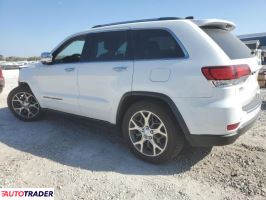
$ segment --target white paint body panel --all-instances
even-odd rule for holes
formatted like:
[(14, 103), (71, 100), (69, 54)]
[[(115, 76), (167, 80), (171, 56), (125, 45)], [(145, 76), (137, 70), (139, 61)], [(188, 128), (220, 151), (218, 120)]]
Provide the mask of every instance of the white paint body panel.
[[(138, 29), (161, 28), (169, 31), (182, 43), (188, 54), (186, 58), (176, 59), (150, 60), (142, 60), (115, 62), (100, 62), (82, 63), (71, 65), (76, 70), (67, 73), (63, 70), (69, 65), (46, 66), (39, 64), (29, 68), (24, 69), (20, 71), (20, 82), (27, 82), (39, 101), (42, 107), (49, 108), (107, 121), (115, 124), (119, 102), (124, 94), (134, 91), (154, 92), (166, 95), (171, 98), (180, 112), (191, 134), (223, 135), (228, 133), (225, 128), (229, 124), (240, 122), (241, 125), (260, 111), (255, 109), (252, 113), (246, 113), (242, 110), (242, 106), (249, 102), (259, 91), (258, 84), (256, 80), (257, 72), (259, 68), (255, 58), (236, 60), (231, 60), (217, 44), (195, 23), (190, 20), (145, 22), (128, 24), (126, 28), (133, 29)], [(230, 65), (233, 64), (249, 64), (252, 71), (256, 73), (249, 77), (247, 81), (243, 84), (224, 88), (217, 88), (207, 81), (201, 72), (201, 68), (205, 66), (217, 66)], [(115, 25), (115, 26), (92, 29), (81, 33), (99, 32), (103, 31), (123, 29), (126, 25)], [(126, 71), (116, 72), (112, 68), (122, 66), (128, 67)], [(43, 98), (44, 95), (63, 99), (61, 101), (57, 100), (50, 100)], [(230, 23), (226, 21), (209, 21), (209, 24), (216, 24)], [(202, 21), (197, 23), (208, 23)]]
[[(115, 118), (118, 105), (123, 95), (131, 90), (133, 70), (133, 61), (122, 61), (117, 62), (94, 62), (84, 63), (80, 64), (78, 74), (79, 96), (80, 115), (111, 122), (111, 123), (115, 123)], [(116, 67), (124, 67), (128, 68), (124, 71), (116, 71), (112, 68)]]
[[(24, 82), (25, 77), (23, 76), (24, 72), (31, 72), (32, 74), (28, 76), (27, 81), (26, 81), (30, 86), (34, 93), (37, 97), (42, 107), (75, 114), (79, 114), (78, 98), (77, 75), (78, 64), (63, 64), (49, 65), (45, 65), (38, 63), (32, 68), (26, 68), (21, 70), (20, 81)], [(66, 68), (74, 68), (74, 70), (70, 72), (65, 71)]]

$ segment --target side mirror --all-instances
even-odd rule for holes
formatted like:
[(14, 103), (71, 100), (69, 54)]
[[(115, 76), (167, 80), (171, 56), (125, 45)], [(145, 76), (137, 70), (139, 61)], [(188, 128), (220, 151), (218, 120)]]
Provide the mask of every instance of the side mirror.
[(48, 52), (45, 52), (41, 54), (41, 62), (44, 64), (51, 64), (53, 60), (53, 58), (52, 54)]

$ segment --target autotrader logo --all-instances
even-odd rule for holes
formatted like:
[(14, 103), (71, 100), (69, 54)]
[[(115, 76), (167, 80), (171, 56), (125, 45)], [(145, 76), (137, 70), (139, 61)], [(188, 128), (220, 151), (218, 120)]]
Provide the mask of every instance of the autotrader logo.
[(1, 196), (0, 195), (0, 200), (7, 200), (5, 199), (12, 200), (50, 200), (54, 200), (54, 189), (52, 188), (0, 188)]

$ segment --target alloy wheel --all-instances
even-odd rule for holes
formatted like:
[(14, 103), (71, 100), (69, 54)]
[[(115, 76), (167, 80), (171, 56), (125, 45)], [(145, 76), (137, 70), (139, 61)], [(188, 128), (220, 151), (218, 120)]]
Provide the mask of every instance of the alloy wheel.
[(142, 154), (146, 156), (157, 156), (163, 153), (167, 145), (168, 140), (167, 131), (166, 127), (161, 119), (155, 114), (149, 111), (142, 110), (135, 113), (131, 118), (129, 122), (129, 133), (130, 139), (135, 148)]
[(28, 119), (33, 118), (39, 114), (40, 110), (40, 106), (36, 99), (32, 94), (25, 92), (20, 92), (16, 94), (15, 94), (12, 99), (12, 107), (15, 112), (20, 116)]

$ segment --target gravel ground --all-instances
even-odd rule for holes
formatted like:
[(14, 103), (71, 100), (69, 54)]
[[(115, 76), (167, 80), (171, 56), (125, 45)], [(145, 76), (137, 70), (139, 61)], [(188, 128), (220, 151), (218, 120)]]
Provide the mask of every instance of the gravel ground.
[(29, 123), (22, 122), (16, 119), (7, 108), (6, 97), (11, 88), (16, 87), (18, 71), (3, 71), (6, 78), (6, 87), (0, 98), (0, 187), (54, 187), (56, 198), (64, 200), (71, 199), (175, 199), (187, 200), (192, 199), (266, 199), (266, 191), (265, 187), (266, 175), (266, 90), (262, 90), (264, 101), (263, 110), (255, 126), (232, 145), (223, 147), (205, 148), (185, 148), (179, 157), (168, 163), (161, 165), (152, 165), (137, 159), (130, 153), (117, 131), (112, 127), (103, 123), (98, 123), (85, 119), (51, 112), (47, 112), (41, 121)]

